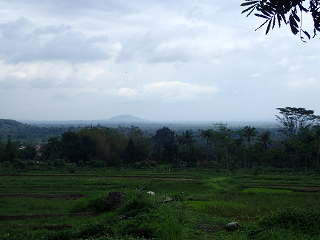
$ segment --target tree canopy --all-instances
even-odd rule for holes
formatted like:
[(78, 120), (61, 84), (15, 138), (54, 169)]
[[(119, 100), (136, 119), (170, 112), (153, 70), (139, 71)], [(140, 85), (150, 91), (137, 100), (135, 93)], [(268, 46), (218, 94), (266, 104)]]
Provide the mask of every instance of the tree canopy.
[(256, 16), (264, 19), (264, 22), (256, 30), (260, 28), (265, 25), (267, 26), (266, 30), (266, 34), (268, 34), (270, 30), (275, 28), (276, 22), (280, 28), (283, 22), (285, 25), (289, 24), (292, 32), (295, 35), (299, 33), (301, 40), (305, 42), (304, 38), (305, 36), (309, 39), (311, 38), (311, 34), (307, 31), (304, 30), (302, 22), (303, 13), (311, 14), (313, 21), (313, 39), (320, 30), (320, 0), (309, 0), (307, 5), (305, 0), (262, 0), (258, 1), (246, 0), (240, 5), (247, 8), (241, 12), (243, 13), (247, 13), (247, 18), (252, 12)]
[(319, 116), (314, 115), (314, 111), (312, 110), (307, 110), (304, 108), (286, 107), (284, 108), (278, 108), (276, 109), (280, 111), (281, 116), (276, 115), (277, 121), (281, 123), (281, 128), (279, 131), (283, 133), (286, 137), (292, 138), (302, 130), (311, 127), (314, 122), (318, 120), (319, 120)]

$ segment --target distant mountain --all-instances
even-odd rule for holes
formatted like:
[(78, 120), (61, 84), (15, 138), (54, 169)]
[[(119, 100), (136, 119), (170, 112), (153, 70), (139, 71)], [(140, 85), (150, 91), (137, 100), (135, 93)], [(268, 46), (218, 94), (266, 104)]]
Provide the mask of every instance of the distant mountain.
[(134, 116), (128, 115), (118, 115), (120, 116), (116, 116), (106, 120), (109, 122), (131, 122), (129, 123), (138, 122), (149, 122), (148, 120), (142, 119), (139, 118)]

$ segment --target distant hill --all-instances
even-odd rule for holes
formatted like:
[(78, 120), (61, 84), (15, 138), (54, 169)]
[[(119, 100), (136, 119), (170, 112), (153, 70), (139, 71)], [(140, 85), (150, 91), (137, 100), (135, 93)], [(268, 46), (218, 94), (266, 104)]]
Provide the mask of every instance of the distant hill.
[(46, 143), (48, 139), (52, 137), (59, 136), (63, 133), (67, 131), (76, 131), (80, 129), (76, 127), (67, 127), (69, 128), (63, 127), (41, 127), (19, 122), (15, 120), (9, 119), (0, 119), (0, 141), (5, 142), (10, 134), (11, 139), (18, 142), (19, 144), (28, 146), (29, 145), (41, 144)]
[(132, 123), (137, 122), (149, 122), (148, 120), (142, 119), (139, 118), (134, 116), (128, 115), (118, 115), (120, 116), (116, 116), (106, 120), (109, 122), (128, 122)]

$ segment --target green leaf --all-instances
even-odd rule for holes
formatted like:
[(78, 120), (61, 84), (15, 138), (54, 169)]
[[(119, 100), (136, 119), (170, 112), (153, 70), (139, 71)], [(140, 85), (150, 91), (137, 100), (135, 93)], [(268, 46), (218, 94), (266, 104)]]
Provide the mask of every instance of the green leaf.
[(255, 30), (255, 31), (259, 29), (266, 24), (269, 20), (267, 20), (256, 29)]
[(276, 17), (273, 17), (273, 21), (272, 28), (273, 30), (275, 26)]
[(293, 12), (293, 14), (292, 14), (295, 20), (299, 22), (300, 22), (300, 19), (296, 13), (297, 12)]
[(266, 36), (270, 30), (272, 20), (269, 20), (269, 23), (266, 30)]
[(282, 19), (280, 14), (277, 15), (277, 16), (279, 28), (281, 27), (281, 23)]
[(271, 17), (271, 13), (268, 12), (264, 10), (260, 11), (264, 14), (263, 15), (270, 17)]
[(243, 3), (239, 6), (245, 6), (254, 4), (260, 1), (251, 1), (249, 2)]
[(253, 12), (255, 8), (254, 8), (247, 14), (246, 18), (247, 17)]
[(249, 16), (255, 8), (257, 6), (254, 5), (242, 11), (241, 14), (242, 14), (250, 10), (251, 9), (252, 9), (248, 15), (246, 16)]
[(303, 32), (308, 38), (310, 41), (310, 37), (311, 38), (309, 33), (307, 31), (303, 31)]
[(269, 17), (261, 14), (255, 13), (254, 15), (258, 17), (265, 18), (265, 19), (269, 19)]
[(292, 15), (290, 15), (289, 20), (290, 25), (292, 33), (295, 35), (299, 32), (298, 29), (298, 25), (295, 19)]

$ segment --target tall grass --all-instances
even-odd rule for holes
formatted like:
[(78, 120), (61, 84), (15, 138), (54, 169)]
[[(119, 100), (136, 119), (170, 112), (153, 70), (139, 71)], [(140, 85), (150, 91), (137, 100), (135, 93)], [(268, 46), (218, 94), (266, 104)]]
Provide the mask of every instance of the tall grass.
[(182, 225), (178, 222), (178, 220), (173, 217), (169, 215), (167, 215), (165, 221), (161, 224), (160, 225), (160, 230), (159, 228), (160, 234), (160, 239), (163, 240), (183, 240), (184, 238), (183, 233), (183, 229)]

